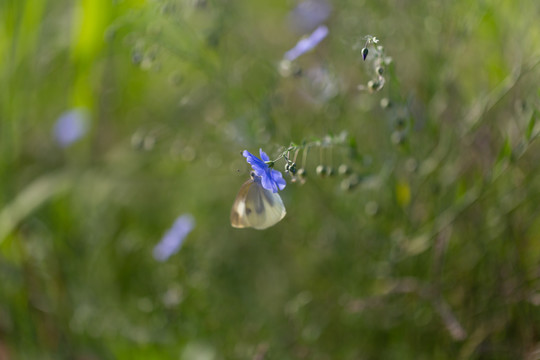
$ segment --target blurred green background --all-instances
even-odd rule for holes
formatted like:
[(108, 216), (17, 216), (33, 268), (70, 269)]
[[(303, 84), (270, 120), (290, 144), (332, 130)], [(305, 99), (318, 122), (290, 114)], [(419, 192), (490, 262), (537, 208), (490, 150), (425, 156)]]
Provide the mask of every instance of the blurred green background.
[[(294, 1), (231, 0), (0, 0), (0, 359), (373, 359), (540, 359), (540, 149), (536, 140), (540, 113), (540, 2), (533, 0), (380, 1), (332, 0), (327, 39), (292, 63), (294, 75), (284, 76), (279, 72), (283, 54), (308, 32), (295, 29)], [(345, 144), (311, 149), (305, 162), (297, 161), (308, 172), (305, 184), (290, 182), (281, 194), (288, 214), (281, 222), (264, 231), (231, 228), (228, 215), (237, 192), (251, 171), (240, 152), (245, 149), (257, 154), (260, 147), (274, 158), (291, 142), (315, 141), (347, 132)], [(152, 250), (180, 214), (192, 214), (196, 223), (179, 252), (162, 262), (152, 257)], [(360, 58), (365, 35), (377, 36), (392, 62), (384, 67), (385, 86), (376, 93), (357, 89), (373, 78), (373, 45), (365, 62)], [(86, 112), (86, 133), (78, 141), (63, 146), (54, 136), (55, 121), (72, 108)], [(345, 163), (353, 174), (317, 177), (314, 169), (321, 164), (335, 168)]]

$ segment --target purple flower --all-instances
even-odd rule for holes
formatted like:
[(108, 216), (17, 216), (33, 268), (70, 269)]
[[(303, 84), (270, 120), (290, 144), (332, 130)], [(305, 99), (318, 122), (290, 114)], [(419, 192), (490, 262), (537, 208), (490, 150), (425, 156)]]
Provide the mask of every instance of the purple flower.
[(268, 163), (270, 160), (266, 153), (260, 149), (261, 160), (246, 150), (243, 151), (243, 156), (246, 157), (247, 162), (252, 166), (253, 171), (257, 177), (260, 177), (261, 183), (264, 188), (277, 194), (278, 190), (282, 190), (285, 188), (286, 184), (285, 180), (280, 172), (269, 167)]
[(286, 52), (284, 56), (286, 60), (292, 61), (294, 60), (303, 54), (317, 46), (327, 35), (329, 31), (325, 24), (318, 27), (306, 38), (301, 39), (292, 49)]
[(88, 129), (88, 112), (84, 109), (73, 109), (63, 113), (56, 122), (53, 129), (53, 134), (58, 144), (62, 147), (67, 147), (85, 135)]
[(324, 0), (305, 0), (298, 4), (290, 14), (289, 20), (293, 28), (297, 30), (301, 33), (305, 33), (313, 31), (316, 27), (324, 22), (330, 15), (332, 8), (328, 1)]
[(186, 236), (191, 232), (195, 225), (195, 221), (192, 215), (188, 214), (184, 214), (177, 218), (177, 219), (173, 225), (165, 234), (159, 243), (153, 248), (153, 255), (156, 260), (161, 261), (166, 261), (171, 256), (179, 251)]

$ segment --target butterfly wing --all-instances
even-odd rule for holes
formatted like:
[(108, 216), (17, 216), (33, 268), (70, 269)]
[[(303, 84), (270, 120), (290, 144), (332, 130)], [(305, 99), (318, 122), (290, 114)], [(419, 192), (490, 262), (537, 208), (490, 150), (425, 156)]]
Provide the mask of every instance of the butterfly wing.
[(236, 228), (244, 228), (250, 226), (246, 216), (246, 201), (247, 195), (254, 181), (250, 179), (243, 184), (240, 189), (235, 200), (231, 210), (230, 219), (231, 225)]
[(238, 228), (251, 227), (258, 229), (265, 229), (277, 223), (287, 214), (281, 198), (279, 195), (263, 188), (259, 181), (248, 180), (241, 188), (233, 205), (231, 212), (231, 225)]
[(287, 214), (281, 198), (278, 193), (274, 193), (263, 188), (260, 182), (254, 182), (247, 193), (245, 211), (247, 219), (251, 227), (258, 229), (264, 229), (274, 225), (282, 219)]

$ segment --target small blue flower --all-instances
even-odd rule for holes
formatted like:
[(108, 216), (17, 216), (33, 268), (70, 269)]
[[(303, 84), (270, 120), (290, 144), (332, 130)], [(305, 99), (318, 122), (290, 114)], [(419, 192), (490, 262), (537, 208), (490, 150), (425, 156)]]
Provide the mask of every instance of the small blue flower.
[(327, 0), (304, 0), (296, 6), (289, 16), (289, 20), (293, 28), (301, 33), (305, 33), (313, 31), (318, 26), (324, 22), (329, 16), (332, 10), (331, 6)]
[(292, 49), (286, 52), (284, 56), (286, 60), (290, 61), (294, 60), (303, 54), (317, 46), (328, 34), (329, 30), (324, 24), (318, 27), (306, 38), (301, 39)]
[(73, 109), (63, 113), (56, 122), (53, 129), (53, 134), (58, 144), (62, 147), (67, 147), (78, 140), (85, 135), (88, 129), (88, 112), (84, 109)]
[(283, 190), (285, 188), (286, 184), (285, 180), (280, 172), (269, 167), (270, 166), (266, 163), (271, 161), (265, 152), (260, 149), (260, 159), (246, 150), (243, 151), (243, 155), (251, 166), (256, 176), (261, 178), (260, 180), (263, 187), (264, 188), (277, 194), (278, 190)]
[(173, 225), (165, 234), (159, 243), (154, 247), (153, 252), (154, 258), (159, 261), (166, 261), (171, 256), (179, 251), (186, 236), (191, 232), (195, 225), (195, 219), (189, 214), (184, 214), (177, 218), (177, 219)]

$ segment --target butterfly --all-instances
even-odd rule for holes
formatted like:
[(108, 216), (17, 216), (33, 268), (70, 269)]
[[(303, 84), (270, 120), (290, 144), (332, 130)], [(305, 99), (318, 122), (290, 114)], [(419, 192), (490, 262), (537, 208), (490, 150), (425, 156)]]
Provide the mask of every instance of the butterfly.
[(256, 176), (252, 171), (251, 178), (242, 185), (232, 207), (230, 217), (231, 225), (236, 228), (243, 228), (250, 227), (261, 230), (274, 225), (286, 216), (286, 210), (281, 198), (278, 193), (274, 193), (264, 188), (261, 183), (261, 178)]

